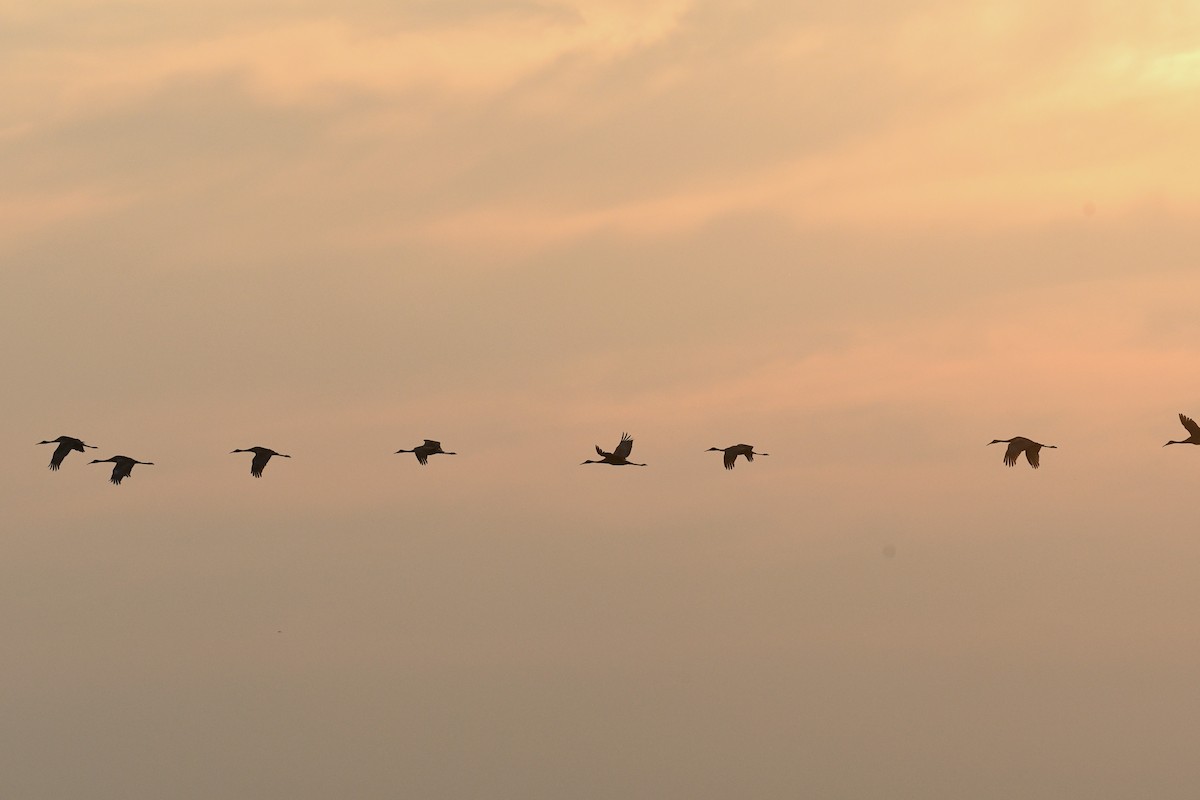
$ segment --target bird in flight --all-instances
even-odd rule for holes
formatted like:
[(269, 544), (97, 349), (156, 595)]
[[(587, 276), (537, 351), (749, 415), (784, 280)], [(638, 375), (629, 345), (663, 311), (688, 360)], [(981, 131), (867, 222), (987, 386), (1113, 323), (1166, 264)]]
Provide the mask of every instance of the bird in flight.
[(1178, 415), (1181, 423), (1189, 433), (1188, 439), (1177, 441), (1169, 441), (1163, 445), (1164, 447), (1171, 444), (1200, 444), (1200, 426), (1192, 419), (1181, 413)]
[(754, 453), (752, 445), (744, 444), (739, 444), (725, 448), (714, 447), (709, 448), (708, 452), (715, 451), (719, 451), (724, 453), (724, 468), (731, 471), (734, 467), (737, 456), (744, 456), (747, 462), (752, 462), (755, 455), (762, 456), (770, 455), (766, 453)]
[(620, 442), (613, 452), (606, 452), (596, 445), (595, 450), (602, 458), (598, 460), (586, 460), (581, 464), (606, 464), (619, 466), (624, 465), (644, 466), (647, 464), (640, 464), (627, 460), (633, 448), (633, 440), (627, 433), (623, 433)]
[(423, 444), (419, 445), (412, 449), (403, 449), (396, 451), (396, 454), (403, 453), (414, 453), (420, 465), (426, 465), (429, 457), (435, 454), (456, 455), (456, 453), (444, 451), (440, 442), (432, 440), (425, 439)]
[(107, 459), (90, 461), (90, 464), (111, 462), (115, 464), (110, 481), (115, 485), (120, 485), (123, 479), (129, 476), (135, 464), (153, 465), (153, 462), (141, 462), (133, 458), (121, 455), (117, 455)]
[(988, 445), (1005, 442), (1009, 443), (1003, 459), (1005, 465), (1010, 467), (1014, 466), (1023, 451), (1031, 468), (1037, 469), (1040, 464), (1040, 450), (1044, 447), (1052, 449), (1058, 449), (1053, 445), (1043, 445), (1027, 438), (1018, 436), (1008, 440), (995, 439)]
[(39, 442), (38, 444), (48, 444), (57, 443), (58, 445), (53, 454), (48, 468), (53, 471), (58, 471), (65, 457), (72, 451), (85, 452), (84, 448), (97, 449), (93, 446), (87, 445), (77, 438), (66, 436), (60, 436), (53, 440), (47, 440)]
[(230, 453), (250, 452), (255, 454), (251, 464), (251, 473), (253, 477), (260, 478), (265, 467), (270, 459), (274, 456), (289, 458), (292, 456), (274, 451), (268, 448), (255, 446), (247, 449), (236, 449)]

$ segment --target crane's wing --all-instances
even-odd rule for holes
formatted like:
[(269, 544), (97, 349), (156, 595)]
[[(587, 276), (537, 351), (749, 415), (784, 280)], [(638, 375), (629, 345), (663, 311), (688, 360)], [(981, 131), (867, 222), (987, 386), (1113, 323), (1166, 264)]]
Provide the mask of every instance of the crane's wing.
[(633, 439), (627, 433), (623, 433), (622, 438), (619, 444), (614, 450), (613, 455), (620, 459), (627, 459), (631, 453), (633, 445)]
[(418, 447), (413, 451), (420, 465), (427, 465), (428, 458), (431, 453), (423, 447)]
[(1180, 413), (1179, 416), (1180, 421), (1187, 431), (1194, 436), (1200, 437), (1200, 426), (1192, 419)]
[(1025, 454), (1028, 461), (1031, 466), (1036, 470), (1040, 465), (1040, 453), (1041, 445), (1031, 444), (1025, 447)]
[(253, 477), (260, 478), (265, 467), (273, 454), (269, 452), (256, 452), (251, 464), (251, 473)]
[(64, 459), (74, 448), (72, 443), (68, 442), (62, 442), (56, 447), (49, 465), (49, 469), (53, 471), (58, 471)]
[(123, 479), (130, 475), (134, 465), (132, 461), (123, 461), (116, 462), (110, 480), (115, 485), (120, 485)]
[(1005, 465), (1010, 467), (1014, 466), (1018, 458), (1024, 449), (1024, 444), (1019, 441), (1014, 441), (1009, 443), (1004, 456), (1004, 461)]
[(596, 451), (602, 458), (606, 458), (611, 456), (613, 454), (603, 450), (598, 446), (594, 446)]
[(743, 454), (748, 462), (752, 462), (754, 459), (754, 454), (752, 449), (747, 449)]
[(424, 446), (431, 449), (436, 450), (441, 450), (441, 443), (437, 441), (425, 439), (424, 442)]
[(734, 469), (737, 453), (728, 449), (724, 451), (723, 460), (725, 469), (730, 470)]

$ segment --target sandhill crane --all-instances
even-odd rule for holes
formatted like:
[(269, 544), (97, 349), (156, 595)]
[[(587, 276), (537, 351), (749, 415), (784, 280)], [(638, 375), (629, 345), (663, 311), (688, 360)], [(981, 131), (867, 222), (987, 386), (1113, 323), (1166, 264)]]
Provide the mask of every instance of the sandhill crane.
[(706, 452), (715, 451), (724, 452), (724, 468), (731, 471), (734, 467), (737, 456), (744, 456), (747, 462), (752, 462), (755, 455), (762, 456), (770, 455), (766, 453), (754, 453), (753, 446), (746, 444), (739, 444), (725, 448), (713, 447)]
[(456, 455), (456, 453), (444, 451), (440, 442), (432, 440), (425, 439), (422, 445), (419, 445), (412, 449), (403, 449), (396, 451), (396, 454), (403, 453), (414, 453), (420, 465), (426, 465), (429, 457), (435, 454)]
[(1179, 441), (1169, 441), (1163, 445), (1164, 447), (1171, 444), (1200, 444), (1200, 426), (1192, 419), (1180, 413), (1179, 418), (1181, 423), (1190, 434), (1187, 439)]
[(250, 452), (255, 454), (251, 464), (251, 473), (253, 477), (260, 478), (264, 469), (271, 457), (276, 456), (290, 458), (291, 456), (274, 451), (268, 448), (256, 446), (246, 449), (236, 449), (230, 453)]
[(90, 461), (89, 464), (112, 462), (115, 464), (110, 481), (115, 485), (120, 485), (123, 479), (129, 476), (135, 464), (153, 465), (153, 462), (141, 462), (128, 456), (118, 455), (107, 459)]
[(53, 471), (58, 471), (65, 457), (72, 451), (85, 452), (84, 448), (96, 449), (95, 446), (87, 445), (77, 438), (66, 436), (60, 436), (53, 440), (44, 440), (37, 444), (46, 444), (59, 443), (53, 454), (48, 468)]
[(606, 464), (618, 466), (625, 465), (643, 466), (647, 465), (627, 461), (633, 446), (633, 440), (627, 433), (623, 433), (620, 443), (611, 453), (602, 450), (599, 446), (595, 447), (596, 451), (602, 458), (598, 460), (586, 460), (581, 464)]
[(1009, 443), (1003, 459), (1005, 466), (1013, 467), (1023, 451), (1031, 468), (1038, 469), (1040, 462), (1040, 450), (1044, 447), (1052, 449), (1058, 449), (1053, 445), (1043, 445), (1027, 438), (1018, 436), (1008, 440), (995, 439), (988, 445), (1005, 442)]

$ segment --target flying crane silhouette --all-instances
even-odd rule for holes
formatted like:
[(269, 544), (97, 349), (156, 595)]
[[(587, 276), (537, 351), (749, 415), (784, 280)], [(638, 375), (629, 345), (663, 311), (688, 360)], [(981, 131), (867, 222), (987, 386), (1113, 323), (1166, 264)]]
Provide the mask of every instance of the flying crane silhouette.
[(89, 462), (90, 464), (112, 462), (115, 464), (110, 480), (114, 485), (120, 485), (124, 478), (129, 477), (135, 464), (153, 465), (153, 462), (141, 462), (128, 456), (118, 455), (102, 460), (99, 459)]
[(60, 436), (53, 440), (45, 440), (38, 443), (39, 445), (46, 444), (59, 443), (52, 456), (49, 466), (49, 470), (58, 471), (65, 457), (72, 451), (85, 452), (84, 448), (96, 449), (95, 446), (87, 445), (77, 438), (66, 436)]
[(1190, 434), (1185, 440), (1175, 441), (1169, 441), (1163, 445), (1164, 447), (1171, 444), (1200, 444), (1200, 426), (1192, 419), (1181, 413), (1178, 415), (1181, 423)]
[(411, 449), (403, 449), (396, 451), (396, 454), (403, 453), (414, 453), (420, 465), (426, 465), (429, 457), (435, 454), (456, 455), (456, 453), (444, 451), (440, 442), (432, 440), (425, 439), (423, 444)]
[(260, 478), (265, 467), (271, 458), (275, 456), (290, 458), (290, 455), (283, 454), (264, 447), (257, 446), (245, 449), (236, 449), (230, 453), (250, 452), (255, 454), (251, 464), (251, 473), (253, 477)]
[(1009, 443), (1003, 459), (1005, 465), (1010, 467), (1014, 466), (1023, 451), (1028, 462), (1036, 470), (1040, 464), (1040, 450), (1044, 447), (1052, 449), (1058, 449), (1053, 445), (1043, 445), (1027, 438), (1018, 436), (1008, 440), (995, 439), (988, 445), (1005, 442)]
[(620, 442), (613, 452), (606, 452), (596, 445), (595, 450), (602, 458), (598, 460), (586, 460), (581, 464), (606, 464), (618, 466), (625, 465), (643, 466), (647, 464), (640, 464), (627, 460), (633, 448), (633, 440), (627, 433), (623, 433)]
[(725, 448), (713, 447), (705, 452), (718, 451), (724, 453), (723, 461), (725, 469), (730, 470), (734, 468), (737, 456), (744, 456), (747, 462), (752, 462), (755, 455), (762, 456), (768, 456), (768, 453), (754, 453), (752, 445), (744, 444), (739, 444)]

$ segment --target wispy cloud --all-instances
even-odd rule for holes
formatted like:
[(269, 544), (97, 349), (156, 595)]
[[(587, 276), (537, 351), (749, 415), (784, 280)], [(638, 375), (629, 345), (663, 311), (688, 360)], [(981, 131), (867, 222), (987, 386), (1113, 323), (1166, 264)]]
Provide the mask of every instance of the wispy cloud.
[(637, 8), (584, 2), (559, 8), (567, 14), (532, 5), (467, 19), (462, 25), (409, 26), (404, 18), (356, 20), (353, 14), (297, 18), (291, 15), (211, 36), (168, 36), (88, 47), (75, 42), (12, 49), (4, 60), (9, 115), (51, 121), (149, 99), (174, 83), (212, 77), (233, 76), (245, 91), (265, 104), (326, 106), (360, 94), (390, 97), (418, 88), (474, 94), (499, 91), (559, 58), (575, 55), (603, 61), (655, 41), (671, 32), (686, 5), (680, 0), (666, 0)]

